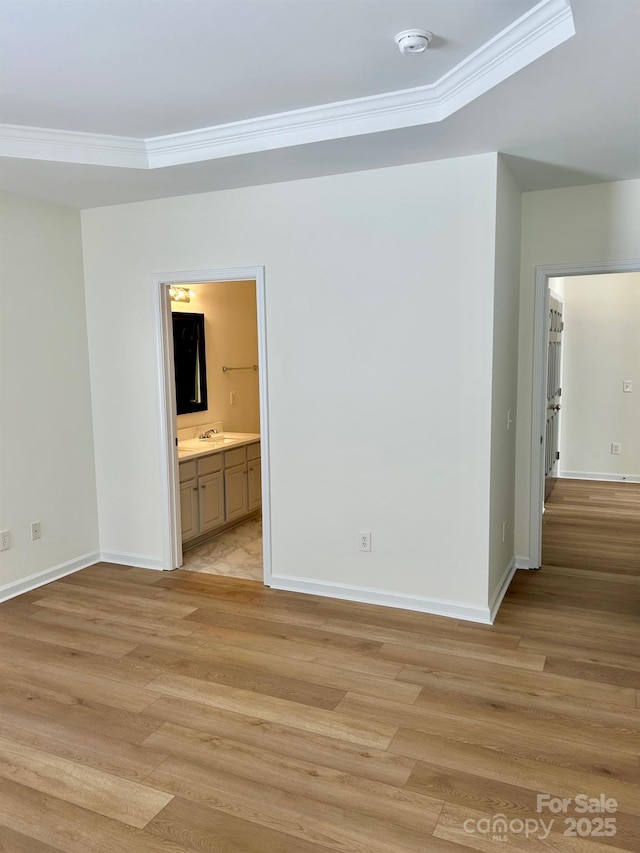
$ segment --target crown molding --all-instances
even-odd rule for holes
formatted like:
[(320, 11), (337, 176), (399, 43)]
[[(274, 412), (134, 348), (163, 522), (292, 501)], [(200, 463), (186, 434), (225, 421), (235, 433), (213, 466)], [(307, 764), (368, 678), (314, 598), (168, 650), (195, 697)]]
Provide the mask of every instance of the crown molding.
[(154, 169), (409, 127), (441, 121), (576, 34), (569, 0), (542, 0), (538, 4), (432, 84), (361, 98), (348, 100), (189, 131), (143, 139), (4, 125), (0, 125), (0, 156), (141, 169)]
[(568, 0), (544, 0), (432, 84), (368, 97), (343, 101), (186, 132), (147, 139), (149, 168), (157, 168), (304, 144), (397, 129), (441, 121), (563, 42), (575, 34), (572, 12)]
[(145, 139), (85, 133), (61, 130), (0, 124), (0, 156), (4, 157), (74, 163), (79, 164), (144, 169), (149, 168)]
[(575, 35), (575, 28), (570, 0), (543, 0), (491, 39), (441, 78), (435, 86), (441, 87), (444, 118), (466, 105)]

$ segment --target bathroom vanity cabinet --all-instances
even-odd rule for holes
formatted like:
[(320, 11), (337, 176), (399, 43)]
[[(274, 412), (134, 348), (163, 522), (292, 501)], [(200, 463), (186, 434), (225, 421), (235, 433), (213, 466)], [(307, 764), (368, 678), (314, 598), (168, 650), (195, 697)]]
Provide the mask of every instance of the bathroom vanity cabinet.
[(195, 540), (203, 540), (214, 532), (219, 532), (229, 525), (252, 515), (261, 507), (260, 442), (256, 441), (243, 446), (225, 450), (220, 449), (194, 459), (183, 460), (179, 463), (181, 527), (183, 544), (193, 544)]

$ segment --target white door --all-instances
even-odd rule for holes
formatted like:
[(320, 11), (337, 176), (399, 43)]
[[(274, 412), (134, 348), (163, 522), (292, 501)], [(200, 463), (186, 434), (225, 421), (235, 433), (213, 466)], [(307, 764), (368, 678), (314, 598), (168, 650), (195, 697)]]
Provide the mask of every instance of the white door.
[(559, 299), (549, 295), (549, 314), (546, 398), (547, 404), (545, 438), (545, 500), (549, 497), (555, 485), (558, 476), (559, 460), (559, 427), (561, 390), (561, 354), (563, 323), (563, 306)]

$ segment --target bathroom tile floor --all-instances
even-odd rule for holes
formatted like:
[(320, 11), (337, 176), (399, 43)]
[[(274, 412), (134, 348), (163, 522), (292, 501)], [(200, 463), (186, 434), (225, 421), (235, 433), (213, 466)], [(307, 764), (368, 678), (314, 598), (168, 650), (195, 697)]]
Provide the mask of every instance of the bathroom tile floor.
[(259, 581), (263, 581), (263, 551), (261, 518), (248, 520), (210, 540), (184, 552), (184, 562), (181, 568), (189, 571), (206, 573)]

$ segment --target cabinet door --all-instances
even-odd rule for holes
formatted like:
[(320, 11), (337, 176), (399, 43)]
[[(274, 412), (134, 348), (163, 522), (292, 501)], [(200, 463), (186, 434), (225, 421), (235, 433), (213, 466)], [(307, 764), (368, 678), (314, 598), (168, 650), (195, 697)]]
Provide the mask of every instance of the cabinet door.
[(259, 458), (248, 462), (248, 507), (249, 511), (255, 510), (261, 506), (261, 463)]
[(224, 483), (221, 471), (203, 476), (198, 478), (199, 506), (199, 532), (204, 533), (224, 523)]
[(225, 469), (225, 520), (229, 521), (242, 516), (248, 512), (247, 486), (247, 470), (246, 463)]
[(180, 484), (180, 510), (182, 541), (184, 542), (192, 538), (198, 534), (198, 510), (197, 489), (195, 479), (191, 479)]

